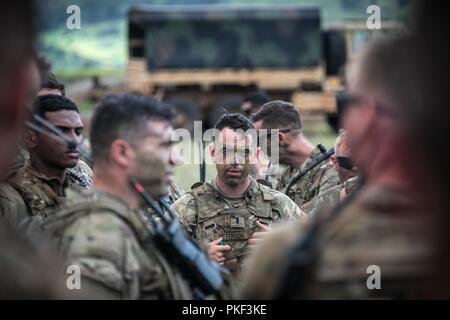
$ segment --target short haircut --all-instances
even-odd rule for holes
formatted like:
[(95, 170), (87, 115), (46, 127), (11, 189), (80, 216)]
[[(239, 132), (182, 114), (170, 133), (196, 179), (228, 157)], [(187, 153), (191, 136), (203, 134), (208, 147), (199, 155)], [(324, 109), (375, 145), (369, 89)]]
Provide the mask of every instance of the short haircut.
[(254, 122), (262, 121), (262, 127), (269, 130), (274, 129), (295, 129), (302, 130), (302, 121), (300, 113), (293, 104), (284, 101), (278, 100), (274, 100), (263, 105), (260, 111), (254, 115), (252, 118)]
[(336, 155), (340, 155), (338, 153), (339, 148), (342, 144), (343, 143), (348, 141), (348, 131), (344, 129), (340, 129), (338, 133), (338, 135), (334, 145), (334, 150)]
[(249, 102), (251, 103), (253, 107), (258, 107), (263, 105), (271, 100), (270, 96), (265, 92), (263, 91), (258, 91), (248, 94), (243, 100), (243, 102)]
[(219, 119), (216, 123), (214, 127), (216, 129), (220, 131), (225, 128), (229, 128), (235, 130), (242, 129), (244, 132), (250, 129), (255, 129), (255, 127), (253, 123), (248, 118), (241, 114), (235, 113), (224, 113)]
[(113, 142), (118, 139), (123, 139), (129, 142), (136, 142), (145, 137), (147, 120), (159, 120), (171, 122), (175, 115), (174, 109), (167, 104), (160, 102), (155, 99), (135, 94), (126, 93), (110, 95), (104, 98), (97, 107), (92, 118), (90, 128), (90, 140), (94, 162), (101, 159), (105, 160), (108, 156), (110, 147)]
[(56, 74), (55, 76), (52, 72), (48, 72), (43, 74), (43, 77), (41, 83), (41, 89), (51, 89), (58, 90), (60, 91), (62, 96), (65, 96), (65, 85), (57, 79)]
[(42, 95), (44, 96), (39, 96), (35, 98), (33, 106), (33, 113), (42, 117), (46, 119), (45, 112), (56, 112), (64, 110), (71, 110), (80, 113), (75, 103), (69, 99), (65, 97), (58, 95)]

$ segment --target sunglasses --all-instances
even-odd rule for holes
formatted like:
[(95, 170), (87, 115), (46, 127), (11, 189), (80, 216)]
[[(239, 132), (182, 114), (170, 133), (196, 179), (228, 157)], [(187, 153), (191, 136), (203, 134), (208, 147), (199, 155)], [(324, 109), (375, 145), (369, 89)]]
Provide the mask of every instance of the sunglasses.
[(351, 170), (354, 168), (354, 164), (352, 160), (348, 157), (342, 156), (336, 156), (336, 160), (340, 167), (345, 168), (343, 169)]

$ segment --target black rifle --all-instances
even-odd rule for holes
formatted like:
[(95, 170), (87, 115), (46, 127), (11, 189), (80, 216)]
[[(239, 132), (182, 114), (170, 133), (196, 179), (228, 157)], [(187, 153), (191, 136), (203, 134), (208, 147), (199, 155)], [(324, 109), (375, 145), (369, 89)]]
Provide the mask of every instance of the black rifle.
[(327, 151), (323, 145), (319, 144), (318, 147), (321, 152), (321, 153), (310, 166), (301, 171), (300, 173), (291, 180), (284, 193), (287, 195), (292, 187), (294, 185), (304, 176), (310, 171), (323, 161), (330, 158), (334, 153), (335, 153), (334, 148), (331, 148)]
[[(205, 253), (192, 241), (179, 223), (173, 210), (163, 201), (157, 202), (146, 192), (140, 183), (132, 179), (130, 183), (132, 187), (142, 198), (149, 207), (154, 210), (159, 219), (151, 217), (149, 219), (152, 229), (154, 240), (161, 252), (173, 265), (177, 265), (184, 278), (188, 280), (193, 288), (197, 290), (198, 298), (203, 298), (208, 295), (213, 295), (220, 298), (220, 292), (224, 283), (221, 273), (225, 271), (218, 265), (209, 260)], [(167, 214), (166, 215), (162, 209), (163, 207)]]

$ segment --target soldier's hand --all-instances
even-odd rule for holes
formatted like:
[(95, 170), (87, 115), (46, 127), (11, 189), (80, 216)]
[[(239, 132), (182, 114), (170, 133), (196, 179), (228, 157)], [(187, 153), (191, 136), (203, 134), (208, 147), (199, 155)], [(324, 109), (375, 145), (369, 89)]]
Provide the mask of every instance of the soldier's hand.
[(221, 265), (223, 265), (225, 260), (225, 253), (231, 250), (231, 247), (228, 245), (219, 245), (219, 243), (224, 239), (221, 237), (209, 243), (208, 253), (210, 260), (214, 261)]
[(272, 229), (272, 228), (258, 221), (256, 221), (256, 225), (260, 228), (261, 231), (253, 233), (252, 237), (248, 242), (251, 249), (252, 249), (257, 245), (263, 241), (263, 240)]

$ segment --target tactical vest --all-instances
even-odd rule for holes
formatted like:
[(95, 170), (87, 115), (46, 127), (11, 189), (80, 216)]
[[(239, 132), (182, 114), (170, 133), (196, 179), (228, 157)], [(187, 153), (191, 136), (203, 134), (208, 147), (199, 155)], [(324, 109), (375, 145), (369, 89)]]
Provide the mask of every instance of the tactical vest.
[(44, 217), (42, 218), (47, 218), (52, 215), (57, 208), (63, 203), (65, 197), (58, 196), (48, 184), (42, 183), (39, 179), (35, 178), (31, 178), (30, 183), (25, 186), (22, 185), (13, 179), (9, 181), (12, 187), (20, 194), (27, 206), (31, 215), (36, 216), (38, 215)]
[[(55, 219), (49, 220), (44, 226), (46, 230), (56, 241), (60, 247), (64, 231), (73, 224), (77, 220), (90, 214), (110, 214), (119, 218), (132, 230), (139, 243), (153, 263), (161, 269), (160, 271), (154, 270), (162, 275), (158, 282), (162, 289), (162, 294), (159, 298), (180, 300), (178, 299), (191, 299), (190, 291), (186, 282), (182, 278), (180, 273), (175, 271), (173, 267), (169, 265), (167, 261), (160, 253), (155, 245), (151, 231), (147, 226), (143, 217), (137, 212), (131, 210), (124, 204), (117, 201), (112, 201), (107, 197), (99, 193), (88, 192), (83, 192), (81, 202), (73, 203), (60, 209)], [(124, 299), (129, 299), (134, 296), (139, 296), (138, 288), (130, 288), (121, 294)]]
[(281, 211), (273, 201), (273, 196), (270, 188), (254, 181), (256, 188), (250, 188), (245, 196), (244, 200), (234, 207), (228, 209), (221, 195), (211, 185), (207, 183), (194, 187), (190, 192), (195, 199), (197, 206), (197, 221), (193, 236), (198, 240), (206, 240), (210, 242), (222, 237), (225, 245), (230, 245), (232, 249), (226, 256), (226, 260), (231, 260), (236, 259), (237, 263), (225, 265), (233, 274), (242, 270), (242, 260), (248, 252), (248, 240), (252, 237), (253, 233), (260, 230), (255, 223), (258, 219), (261, 223), (271, 226), (273, 222), (281, 218)]
[(26, 204), (20, 194), (9, 184), (5, 183), (0, 185), (0, 218), (2, 223), (10, 227), (17, 227), (22, 220), (29, 217), (28, 208)]

